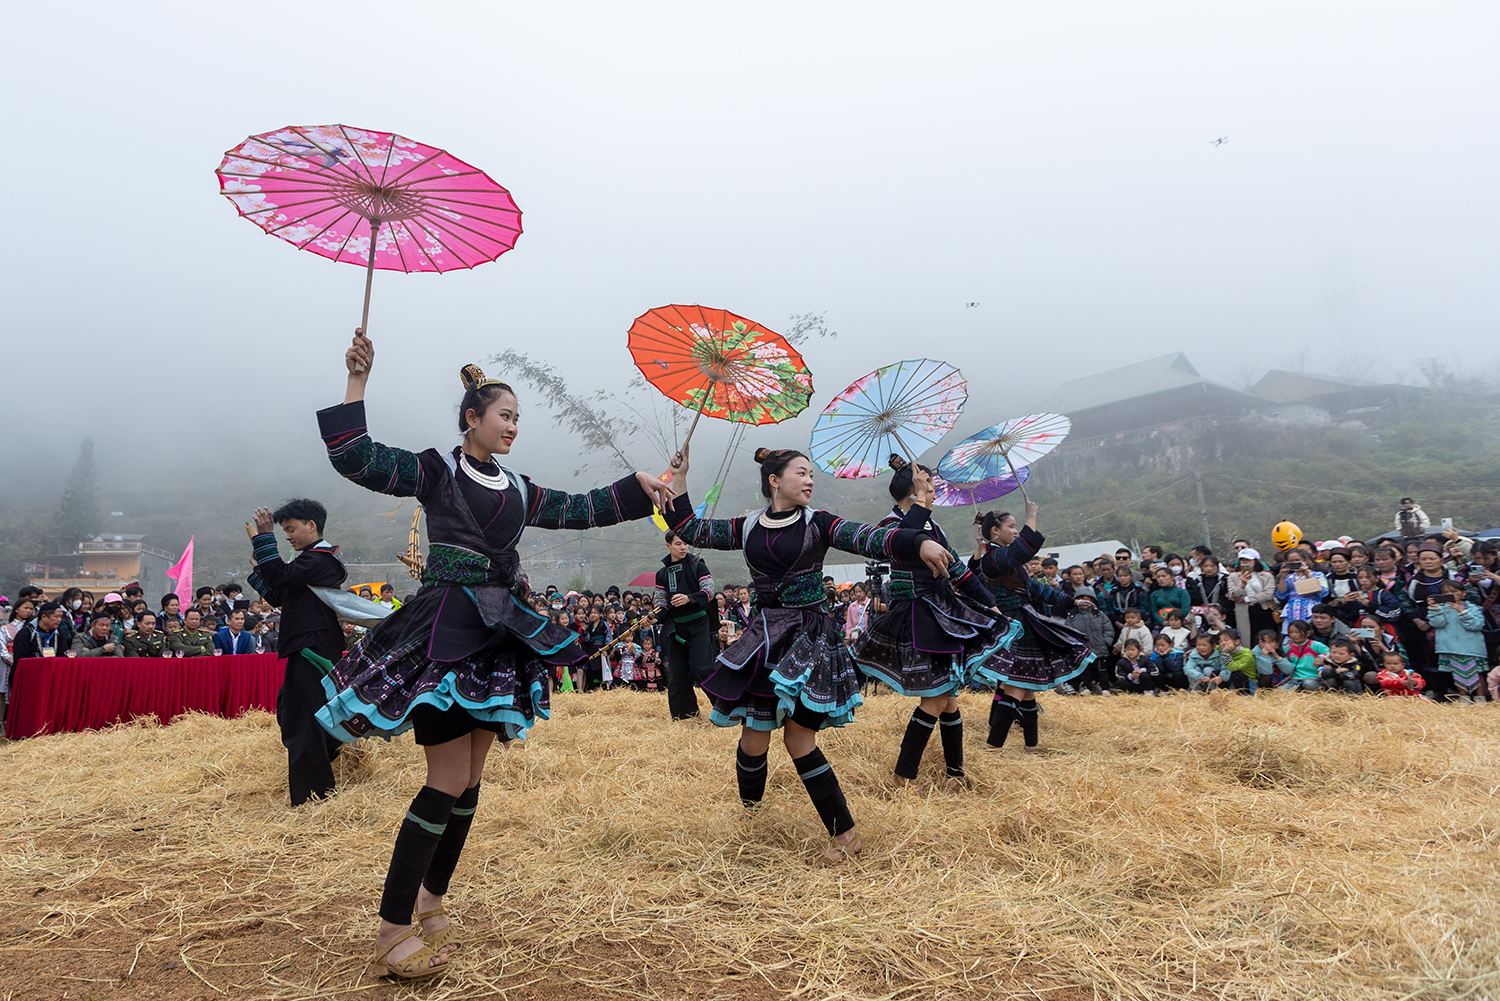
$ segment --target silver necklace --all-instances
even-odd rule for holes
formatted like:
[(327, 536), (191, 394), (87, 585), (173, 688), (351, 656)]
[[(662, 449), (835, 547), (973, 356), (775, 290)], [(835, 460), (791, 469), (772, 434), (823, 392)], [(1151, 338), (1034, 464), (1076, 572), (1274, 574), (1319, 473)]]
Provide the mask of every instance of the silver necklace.
[(469, 477), (480, 485), (493, 490), (502, 491), (508, 488), (509, 481), (503, 469), (496, 464), (500, 471), (495, 475), (484, 473), (471, 464), (469, 456), (466, 452), (460, 451), (460, 466)]
[(759, 524), (769, 529), (785, 527), (796, 519), (789, 515), (800, 512), (801, 508), (794, 508), (782, 513), (780, 518), (774, 517), (768, 507), (758, 518)]

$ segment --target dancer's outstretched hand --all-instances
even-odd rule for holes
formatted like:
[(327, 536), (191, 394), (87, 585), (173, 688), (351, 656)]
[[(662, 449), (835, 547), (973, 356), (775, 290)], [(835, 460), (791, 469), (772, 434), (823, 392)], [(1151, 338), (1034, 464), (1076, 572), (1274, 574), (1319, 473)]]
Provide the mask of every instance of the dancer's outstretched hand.
[(680, 483), (687, 474), (689, 467), (689, 445), (685, 444), (682, 448), (676, 452), (670, 463), (670, 468), (673, 474), (673, 483)]
[(926, 566), (938, 577), (947, 577), (950, 559), (950, 554), (945, 547), (933, 540), (929, 539), (922, 543), (919, 552), (920, 557)]
[(374, 352), (373, 343), (365, 334), (363, 328), (356, 328), (350, 349), (346, 350), (345, 360), (347, 369), (350, 375), (363, 375), (367, 376), (373, 364)]
[(275, 525), (271, 511), (264, 507), (257, 507), (253, 513), (253, 521), (256, 534), (262, 534), (273, 533)]
[(637, 472), (636, 477), (643, 490), (660, 511), (665, 512), (670, 506), (674, 493), (671, 485), (657, 477), (645, 472)]

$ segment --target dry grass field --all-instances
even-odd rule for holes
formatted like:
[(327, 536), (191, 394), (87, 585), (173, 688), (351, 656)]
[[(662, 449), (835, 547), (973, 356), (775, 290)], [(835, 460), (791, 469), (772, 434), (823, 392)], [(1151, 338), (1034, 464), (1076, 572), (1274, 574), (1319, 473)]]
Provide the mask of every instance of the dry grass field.
[(1327, 998), (1339, 1001), (1500, 997), (1500, 809), (1500, 711), (1421, 702), (1296, 695), (1046, 699), (1042, 755), (982, 753), (987, 700), (964, 697), (971, 790), (943, 792), (938, 741), (929, 747), (920, 788), (897, 798), (884, 790), (911, 701), (874, 696), (852, 727), (824, 737), (865, 837), (865, 854), (839, 867), (819, 863), (822, 830), (782, 749), (774, 746), (765, 808), (747, 817), (733, 790), (733, 734), (704, 725), (666, 723), (664, 699), (619, 692), (563, 697), (530, 742), (492, 758), (473, 834), (448, 902), (473, 937), (447, 976), (409, 988), (368, 975), (375, 905), (394, 830), (423, 774), (411, 739), (369, 745), (340, 764), (340, 794), (296, 813), (284, 807), (284, 759), (272, 717), (183, 718), (164, 730), (148, 723), (0, 746), (0, 1001), (28, 999), (543, 999), (984, 998)]

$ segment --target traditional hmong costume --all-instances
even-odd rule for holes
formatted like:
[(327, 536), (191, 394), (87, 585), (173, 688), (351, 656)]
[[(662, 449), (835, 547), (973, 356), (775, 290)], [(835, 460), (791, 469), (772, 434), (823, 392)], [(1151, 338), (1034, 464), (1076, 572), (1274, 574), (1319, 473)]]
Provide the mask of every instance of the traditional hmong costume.
[[(712, 722), (720, 726), (742, 725), (759, 730), (779, 729), (788, 719), (811, 730), (847, 724), (861, 701), (855, 664), (844, 643), (841, 630), (827, 612), (822, 579), (823, 556), (832, 548), (873, 559), (915, 563), (925, 534), (898, 527), (879, 527), (851, 522), (824, 511), (798, 507), (774, 515), (768, 508), (758, 515), (724, 520), (698, 520), (686, 495), (677, 496), (667, 517), (672, 529), (692, 547), (743, 551), (752, 579), (752, 618), (741, 637), (718, 656), (714, 673), (700, 683), (713, 702)], [(834, 773), (820, 749), (792, 761), (831, 836), (853, 829), (853, 821)], [(750, 755), (738, 749), (737, 772), (742, 803), (753, 807), (763, 796), (766, 778), (766, 755)]]
[[(700, 715), (695, 689), (695, 679), (712, 673), (715, 639), (718, 626), (713, 578), (705, 562), (690, 552), (681, 561), (674, 561), (670, 555), (663, 558), (663, 567), (656, 572), (652, 605), (661, 615), (669, 714), (673, 720), (691, 719)], [(679, 593), (690, 599), (684, 606), (673, 606), (670, 599)]]
[(320, 426), (332, 465), (345, 477), (375, 492), (416, 497), (426, 510), (429, 546), (421, 591), (362, 638), (323, 680), (330, 700), (318, 714), (322, 725), (345, 742), (369, 734), (389, 737), (414, 727), (419, 744), (443, 743), (480, 728), (497, 732), (505, 739), (523, 737), (538, 716), (547, 719), (553, 666), (574, 664), (585, 656), (574, 634), (532, 610), (525, 602), (529, 590), (515, 549), (525, 526), (582, 530), (649, 516), (652, 504), (633, 475), (585, 494), (571, 494), (538, 486), (513, 471), (463, 455), (460, 449), (415, 453), (379, 444), (368, 436), (363, 403), (349, 403), (318, 412)]
[[(959, 557), (927, 509), (914, 503), (904, 515), (898, 507), (878, 524), (881, 528), (899, 527), (923, 531), (950, 552), (949, 578), (936, 577), (924, 562), (893, 562), (886, 611), (876, 616), (854, 646), (855, 660), (867, 675), (885, 683), (902, 695), (922, 698), (954, 695), (964, 684), (970, 671), (1010, 645), (1022, 631), (1020, 621), (988, 612), (994, 599), (977, 575)], [(923, 752), (935, 728), (940, 731), (948, 778), (964, 778), (962, 720), (959, 711), (944, 711), (935, 716), (917, 706), (907, 726), (894, 770), (900, 779), (915, 780)]]
[(1022, 631), (1012, 644), (973, 669), (973, 676), (996, 687), (989, 742), (993, 746), (1002, 746), (1012, 723), (1020, 722), (1027, 747), (1036, 747), (1039, 708), (1033, 699), (1015, 699), (1001, 689), (1006, 685), (1031, 691), (1048, 691), (1081, 674), (1094, 657), (1084, 636), (1054, 616), (1072, 606), (1072, 595), (1030, 577), (1025, 567), (1041, 549), (1045, 537), (1028, 526), (1022, 526), (1015, 541), (1006, 547), (989, 546), (978, 565), (1000, 611), (1020, 621)]

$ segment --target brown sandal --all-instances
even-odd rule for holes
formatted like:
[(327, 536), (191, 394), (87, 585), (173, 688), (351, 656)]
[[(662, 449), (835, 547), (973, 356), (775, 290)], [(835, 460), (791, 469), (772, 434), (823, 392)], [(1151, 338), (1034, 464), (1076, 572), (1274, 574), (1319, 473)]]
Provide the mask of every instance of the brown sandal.
[(438, 954), (430, 945), (424, 944), (422, 948), (400, 960), (390, 961), (386, 958), (394, 947), (404, 941), (417, 935), (420, 926), (413, 926), (397, 938), (388, 946), (382, 949), (377, 945), (373, 962), (374, 974), (381, 977), (390, 976), (412, 980), (433, 976), (446, 971), (447, 961), (432, 966), (432, 960), (438, 958)]
[(423, 941), (432, 949), (439, 952), (450, 945), (455, 951), (463, 942), (465, 937), (461, 929), (452, 922), (451, 918), (446, 926), (430, 934), (426, 933), (423, 923), (426, 919), (446, 914), (441, 906), (432, 910), (416, 914), (415, 926), (420, 929)]

